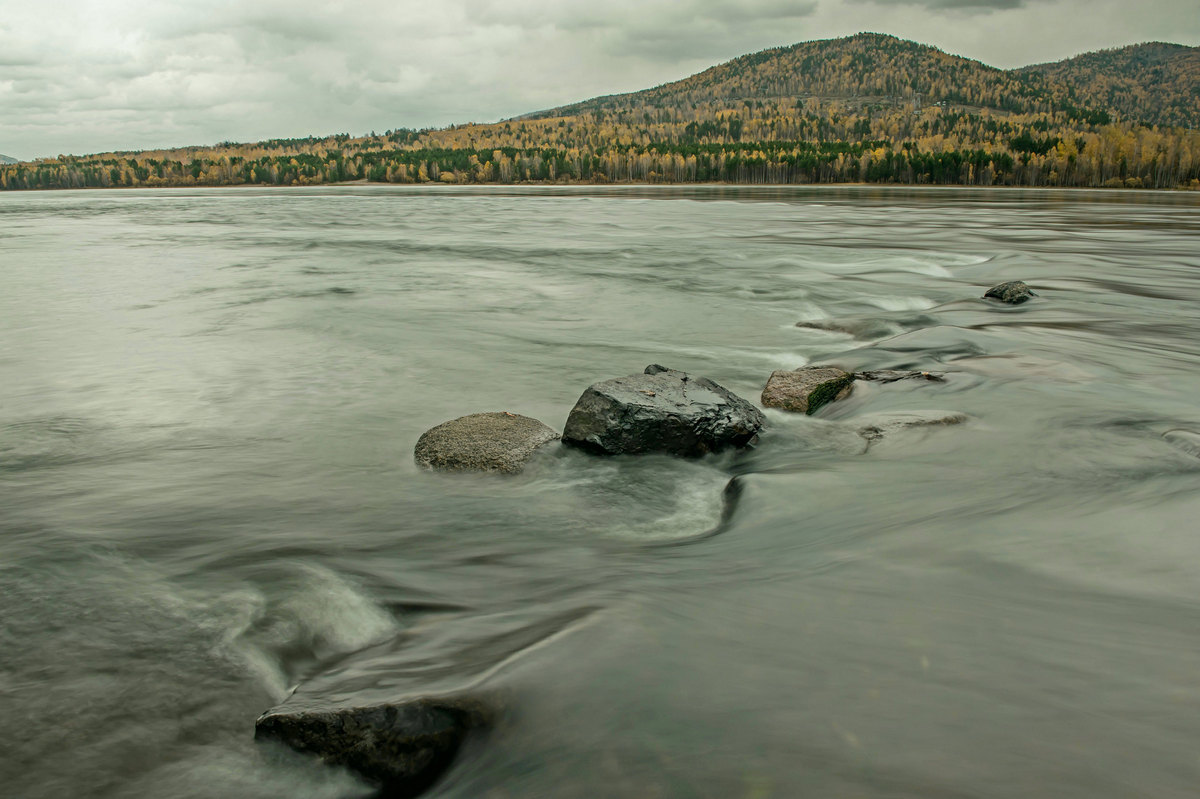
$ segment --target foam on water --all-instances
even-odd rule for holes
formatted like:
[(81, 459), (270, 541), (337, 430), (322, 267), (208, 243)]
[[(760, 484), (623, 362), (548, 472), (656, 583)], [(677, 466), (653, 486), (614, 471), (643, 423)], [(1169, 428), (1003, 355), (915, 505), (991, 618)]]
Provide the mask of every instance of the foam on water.
[(865, 297), (863, 301), (886, 311), (927, 310), (934, 307), (937, 303), (929, 298), (917, 296), (904, 296), (902, 297)]

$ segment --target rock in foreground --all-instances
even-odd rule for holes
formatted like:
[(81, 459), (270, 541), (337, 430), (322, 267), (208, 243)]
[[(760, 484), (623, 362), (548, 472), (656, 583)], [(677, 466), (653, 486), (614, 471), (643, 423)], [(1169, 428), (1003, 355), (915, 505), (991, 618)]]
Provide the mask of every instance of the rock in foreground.
[(429, 468), (454, 471), (477, 471), (511, 473), (519, 472), (538, 449), (559, 437), (555, 431), (536, 419), (504, 412), (493, 412), (467, 415), (444, 423), (425, 432), (417, 442), (414, 453), (417, 462)]
[(805, 367), (794, 371), (778, 370), (772, 373), (762, 393), (761, 401), (764, 406), (810, 415), (824, 405), (849, 395), (855, 376), (835, 367)]
[(304, 753), (315, 755), (328, 764), (349, 768), (379, 789), (380, 797), (414, 797), (426, 789), (448, 768), (470, 730), (487, 723), (486, 715), (472, 704), (443, 698), (417, 698), (395, 704), (385, 704), (354, 708), (290, 710), (287, 703), (262, 715), (256, 722), (255, 739), (276, 740)]
[(1010, 304), (1020, 304), (1037, 295), (1033, 292), (1027, 284), (1022, 281), (1010, 281), (992, 287), (985, 293), (984, 297), (998, 300)]
[(600, 382), (586, 389), (570, 413), (562, 437), (564, 443), (602, 454), (641, 454), (658, 453), (693, 457), (753, 443), (765, 420), (761, 412), (750, 403), (710, 380), (652, 364), (642, 373)]

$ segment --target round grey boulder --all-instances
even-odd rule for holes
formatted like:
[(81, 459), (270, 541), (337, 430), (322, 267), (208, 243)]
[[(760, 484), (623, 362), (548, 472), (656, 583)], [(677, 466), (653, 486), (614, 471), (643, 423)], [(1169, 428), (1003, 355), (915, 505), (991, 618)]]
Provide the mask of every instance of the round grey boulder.
[(1008, 304), (1020, 304), (1037, 295), (1033, 292), (1027, 284), (1022, 281), (1011, 281), (999, 284), (991, 288), (985, 293), (984, 298), (995, 299)]
[(586, 389), (570, 413), (563, 432), (563, 443), (601, 454), (640, 454), (657, 453), (694, 457), (754, 443), (765, 419), (757, 408), (713, 381), (652, 364), (642, 373), (600, 382)]
[(836, 367), (805, 367), (794, 371), (778, 370), (772, 373), (761, 395), (762, 406), (810, 415), (824, 405), (849, 395), (855, 376)]
[(521, 471), (528, 460), (543, 446), (559, 438), (555, 431), (538, 420), (505, 412), (488, 412), (468, 415), (446, 422), (427, 431), (418, 440), (414, 452), (416, 461), (423, 466), (437, 470), (515, 473)]

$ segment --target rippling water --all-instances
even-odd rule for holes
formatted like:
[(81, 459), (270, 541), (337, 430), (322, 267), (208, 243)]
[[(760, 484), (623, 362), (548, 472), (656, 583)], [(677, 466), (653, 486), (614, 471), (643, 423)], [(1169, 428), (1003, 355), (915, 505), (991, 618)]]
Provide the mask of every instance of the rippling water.
[[(481, 684), (507, 697), (499, 729), (468, 746), (433, 797), (1194, 797), (1200, 774), (1200, 206), (1195, 195), (876, 189), (401, 190), (374, 186), (303, 190), (105, 191), (0, 195), (0, 783), (9, 797), (344, 797), (363, 793), (353, 777), (253, 744), (253, 719), (300, 683), (369, 648), (351, 686), (384, 677), (401, 691)], [(411, 452), (422, 430), (463, 413), (509, 409), (557, 427), (589, 382), (639, 371), (651, 361), (704, 375), (755, 401), (770, 371), (813, 363), (945, 371), (947, 383), (860, 384), (852, 397), (809, 418), (768, 411), (769, 428), (753, 453), (704, 460), (603, 459), (554, 450), (517, 478), (422, 473)], [(867, 413), (919, 409), (964, 412), (967, 424), (898, 435), (865, 449), (852, 420)], [(1041, 297), (1006, 308), (977, 299), (990, 284), (1024, 278)]]

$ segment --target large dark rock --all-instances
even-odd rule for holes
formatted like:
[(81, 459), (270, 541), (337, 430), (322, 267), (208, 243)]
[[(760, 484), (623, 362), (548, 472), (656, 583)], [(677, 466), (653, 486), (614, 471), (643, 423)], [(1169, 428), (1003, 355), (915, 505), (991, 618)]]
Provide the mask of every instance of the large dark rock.
[(536, 419), (504, 412), (492, 412), (468, 415), (446, 422), (425, 432), (417, 442), (414, 453), (417, 462), (429, 468), (457, 471), (519, 472), (538, 449), (559, 437), (556, 432)]
[(315, 755), (328, 764), (349, 768), (378, 788), (380, 797), (414, 797), (430, 786), (450, 765), (470, 730), (488, 724), (488, 716), (481, 707), (467, 701), (443, 698), (415, 698), (392, 704), (377, 704), (361, 707), (338, 707), (330, 709), (292, 709), (286, 703), (265, 713), (256, 722), (255, 739), (278, 741), (304, 753)]
[(855, 376), (836, 367), (804, 367), (793, 371), (779, 370), (772, 373), (761, 395), (761, 401), (764, 406), (800, 413), (811, 414), (824, 405), (849, 395)]
[(596, 383), (585, 390), (570, 413), (563, 434), (563, 443), (604, 454), (637, 454), (660, 453), (684, 456), (696, 456), (753, 443), (765, 420), (761, 412), (750, 403), (710, 380), (652, 364), (642, 373)]
[(1010, 304), (1020, 304), (1037, 295), (1033, 292), (1027, 284), (1022, 281), (1010, 281), (992, 287), (985, 293), (984, 297), (998, 300)]

